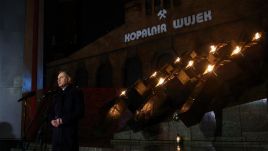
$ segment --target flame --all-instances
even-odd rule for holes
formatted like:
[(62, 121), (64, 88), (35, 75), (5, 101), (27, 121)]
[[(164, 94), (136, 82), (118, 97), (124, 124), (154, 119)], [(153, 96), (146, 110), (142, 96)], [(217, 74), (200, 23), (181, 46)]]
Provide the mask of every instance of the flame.
[(240, 46), (236, 46), (236, 47), (231, 54), (231, 56), (238, 54), (241, 52), (241, 47)]
[(178, 56), (174, 62), (175, 64), (180, 62), (181, 58), (180, 60), (180, 56), (179, 58)]
[(121, 96), (126, 96), (126, 90), (123, 90), (120, 95)]
[(195, 61), (191, 60), (187, 63), (189, 64), (185, 67), (188, 68), (190, 67), (193, 66), (194, 62)]
[(158, 82), (156, 86), (156, 87), (162, 85), (164, 83), (165, 79), (161, 77), (160, 77)]
[(217, 48), (215, 45), (211, 45), (210, 48), (210, 52), (208, 52), (214, 54), (216, 52)]
[(179, 145), (177, 147), (177, 151), (181, 151), (181, 149)]
[(147, 112), (152, 110), (153, 106), (152, 102), (147, 102), (143, 107), (141, 110), (141, 112)]
[(209, 64), (207, 67), (207, 68), (203, 74), (206, 74), (213, 71), (215, 65), (213, 65)]
[(177, 142), (179, 143), (181, 139), (180, 136), (177, 136), (176, 139)]
[(156, 70), (150, 77), (151, 78), (155, 77), (157, 74)]
[(256, 41), (260, 39), (262, 35), (260, 34), (262, 33), (257, 32), (256, 34), (255, 32), (254, 38), (253, 36), (252, 41)]
[(114, 118), (115, 118), (119, 117), (120, 113), (119, 110), (119, 106), (120, 105), (116, 104), (109, 110), (109, 115)]

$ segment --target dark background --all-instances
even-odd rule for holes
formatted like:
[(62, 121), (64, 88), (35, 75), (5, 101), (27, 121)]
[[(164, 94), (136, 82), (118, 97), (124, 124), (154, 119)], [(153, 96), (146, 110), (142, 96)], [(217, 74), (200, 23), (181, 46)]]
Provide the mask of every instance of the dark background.
[(124, 23), (124, 13), (123, 0), (113, 0), (115, 1), (107, 0), (45, 0), (44, 23), (44, 59), (45, 63), (61, 58), (65, 57), (78, 50), (88, 44), (94, 41), (98, 38), (104, 35)]

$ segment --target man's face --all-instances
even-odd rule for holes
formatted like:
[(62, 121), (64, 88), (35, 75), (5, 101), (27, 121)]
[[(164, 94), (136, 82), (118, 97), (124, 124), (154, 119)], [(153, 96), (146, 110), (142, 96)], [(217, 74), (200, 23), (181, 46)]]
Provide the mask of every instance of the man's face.
[(63, 88), (67, 86), (69, 82), (69, 79), (67, 75), (65, 74), (67, 73), (62, 72), (60, 73), (59, 73), (57, 81), (58, 82), (58, 86), (61, 88)]

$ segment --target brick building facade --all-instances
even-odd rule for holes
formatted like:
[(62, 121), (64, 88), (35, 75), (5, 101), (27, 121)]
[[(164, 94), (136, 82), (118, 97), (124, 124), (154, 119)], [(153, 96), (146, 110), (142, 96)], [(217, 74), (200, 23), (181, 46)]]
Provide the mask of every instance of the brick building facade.
[[(127, 87), (134, 83), (137, 79), (150, 76), (153, 72), (182, 54), (192, 51), (201, 52), (208, 51), (211, 44), (226, 42), (244, 41), (257, 31), (263, 31), (267, 32), (268, 26), (268, 17), (266, 11), (268, 7), (265, 1), (257, 0), (235, 1), (227, 0), (223, 0), (215, 2), (211, 0), (207, 1), (203, 0), (197, 2), (192, 0), (188, 1), (172, 0), (133, 0), (125, 2), (125, 24), (117, 28), (106, 35), (89, 44), (77, 52), (72, 54), (68, 57), (52, 62), (46, 65), (46, 86), (49, 87), (55, 84), (55, 78), (58, 71), (62, 69), (69, 71), (74, 78), (74, 82), (81, 87), (109, 87), (118, 88)], [(239, 115), (235, 113), (239, 107), (235, 107), (235, 109), (231, 108), (232, 112), (227, 109), (223, 113), (223, 118), (225, 125), (221, 126), (227, 130), (222, 133), (230, 140), (234, 139), (239, 141), (245, 137), (244, 133), (257, 136), (259, 132), (264, 132), (266, 138), (267, 130), (265, 126), (255, 133), (252, 126), (242, 126), (242, 122), (231, 118), (234, 114), (246, 119), (249, 118), (239, 113)], [(184, 136), (189, 140), (204, 140), (203, 134), (200, 133), (202, 124), (188, 129), (180, 123), (167, 122), (155, 126), (161, 129), (155, 138), (167, 140), (173, 139), (177, 133), (188, 132)], [(126, 139), (145, 139), (138, 134), (127, 131), (115, 136), (115, 139), (121, 138)], [(238, 129), (240, 133), (234, 133), (232, 126)], [(249, 107), (244, 113), (249, 113), (253, 109)], [(263, 125), (267, 124), (265, 119)], [(268, 112), (263, 110), (260, 113)], [(205, 123), (209, 126), (209, 121)], [(163, 133), (163, 131), (168, 131), (168, 133)], [(206, 120), (205, 116), (202, 120)], [(171, 134), (167, 136), (164, 134)], [(209, 132), (210, 130), (204, 130)]]
[[(47, 72), (45, 86), (51, 86), (56, 72), (60, 69), (66, 69), (70, 71), (78, 85), (82, 87), (125, 87), (129, 85), (139, 78), (148, 76), (149, 75), (167, 62), (187, 51), (197, 50), (200, 51), (206, 51), (211, 43), (225, 42), (231, 40), (242, 41), (256, 31), (262, 30), (267, 30), (267, 16), (265, 12), (267, 5), (262, 1), (255, 1), (249, 0), (241, 2), (225, 1), (211, 2), (213, 1), (201, 1), (197, 3), (193, 1), (182, 2), (178, 0), (169, 0), (165, 1), (157, 0), (148, 0), (144, 1), (138, 0), (125, 2), (125, 24), (119, 27), (73, 54), (68, 57), (47, 64), (46, 68)], [(160, 16), (164, 11), (164, 17)]]

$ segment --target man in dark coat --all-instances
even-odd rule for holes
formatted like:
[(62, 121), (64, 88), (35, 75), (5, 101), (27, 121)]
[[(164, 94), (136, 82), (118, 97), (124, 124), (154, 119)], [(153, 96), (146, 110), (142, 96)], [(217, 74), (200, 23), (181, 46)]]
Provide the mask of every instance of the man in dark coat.
[(71, 84), (71, 79), (69, 75), (65, 71), (61, 71), (58, 75), (58, 79), (57, 80), (59, 89), (53, 97), (53, 103), (49, 117), (50, 124), (52, 125), (52, 141), (53, 151), (79, 151), (78, 130), (79, 120), (83, 117), (84, 113), (84, 100), (82, 91), (77, 88)]

